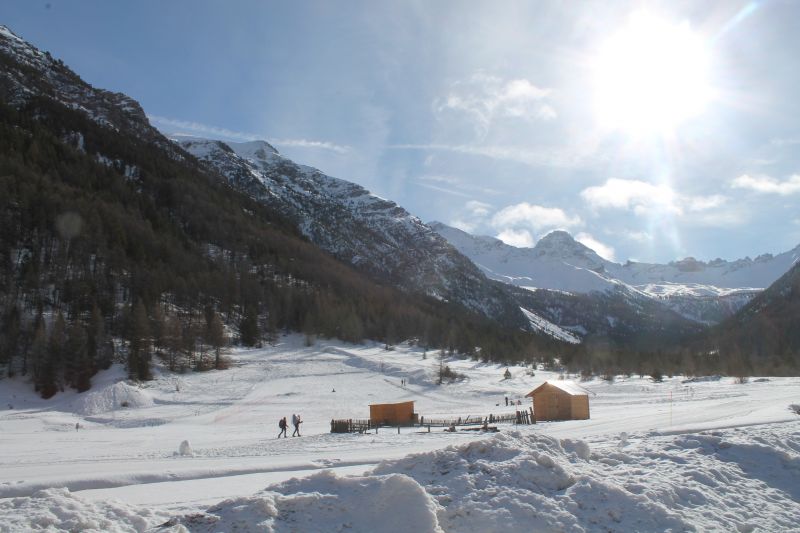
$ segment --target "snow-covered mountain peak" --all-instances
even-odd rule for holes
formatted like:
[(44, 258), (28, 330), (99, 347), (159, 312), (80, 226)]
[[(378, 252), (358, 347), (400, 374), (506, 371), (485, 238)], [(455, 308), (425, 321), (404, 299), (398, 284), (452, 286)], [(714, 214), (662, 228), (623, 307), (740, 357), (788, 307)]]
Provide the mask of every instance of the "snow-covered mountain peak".
[(255, 140), (247, 142), (227, 142), (226, 144), (238, 155), (248, 160), (261, 163), (273, 161), (275, 156), (280, 155), (277, 149), (264, 140)]
[(591, 249), (574, 239), (570, 233), (562, 230), (556, 230), (549, 233), (540, 239), (533, 249), (535, 256), (540, 257), (545, 256), (552, 259), (569, 261), (576, 259), (580, 260), (580, 266), (590, 268), (601, 268), (606, 262)]

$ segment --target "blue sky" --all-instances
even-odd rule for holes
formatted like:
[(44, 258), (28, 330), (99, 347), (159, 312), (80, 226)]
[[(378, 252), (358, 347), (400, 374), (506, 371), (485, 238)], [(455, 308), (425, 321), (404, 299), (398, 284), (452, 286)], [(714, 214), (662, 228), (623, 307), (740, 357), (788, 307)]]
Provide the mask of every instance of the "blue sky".
[(615, 2), (611, 7), (589, 2), (253, 2), (151, 1), (137, 2), (12, 0), (2, 3), (0, 23), (62, 60), (92, 84), (134, 96), (161, 130), (234, 140), (265, 138), (290, 158), (360, 184), (379, 195), (393, 200), (426, 221), (439, 220), (479, 234), (498, 235), (511, 244), (530, 245), (552, 229), (566, 229), (607, 257), (617, 260), (667, 261), (687, 256), (730, 259), (786, 251), (800, 243), (800, 99), (796, 95), (800, 74), (800, 4), (791, 2)]

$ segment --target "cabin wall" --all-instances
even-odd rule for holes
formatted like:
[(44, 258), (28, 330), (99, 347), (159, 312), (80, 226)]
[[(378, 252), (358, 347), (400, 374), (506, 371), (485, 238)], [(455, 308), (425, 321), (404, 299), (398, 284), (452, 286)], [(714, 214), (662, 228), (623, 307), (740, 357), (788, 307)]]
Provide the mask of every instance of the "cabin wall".
[(584, 420), (590, 418), (589, 407), (589, 401), (588, 396), (574, 396), (573, 395), (571, 405), (572, 414), (571, 418), (575, 420)]
[(589, 403), (588, 396), (574, 396), (554, 386), (548, 385), (537, 392), (533, 397), (534, 417), (536, 421), (575, 420), (589, 419)]
[(414, 401), (395, 404), (378, 404), (370, 405), (370, 422), (377, 424), (404, 424), (414, 422)]

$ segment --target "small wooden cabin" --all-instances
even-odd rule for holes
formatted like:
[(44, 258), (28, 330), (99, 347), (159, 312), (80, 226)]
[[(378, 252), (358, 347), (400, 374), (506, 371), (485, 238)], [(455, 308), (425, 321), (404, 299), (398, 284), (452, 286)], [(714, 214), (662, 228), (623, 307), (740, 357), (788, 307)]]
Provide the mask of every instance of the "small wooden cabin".
[(526, 395), (526, 397), (532, 397), (535, 421), (578, 420), (584, 420), (590, 418), (588, 393), (572, 381), (547, 381)]
[(417, 422), (417, 416), (414, 412), (414, 401), (388, 404), (370, 404), (370, 422), (374, 425), (410, 425)]

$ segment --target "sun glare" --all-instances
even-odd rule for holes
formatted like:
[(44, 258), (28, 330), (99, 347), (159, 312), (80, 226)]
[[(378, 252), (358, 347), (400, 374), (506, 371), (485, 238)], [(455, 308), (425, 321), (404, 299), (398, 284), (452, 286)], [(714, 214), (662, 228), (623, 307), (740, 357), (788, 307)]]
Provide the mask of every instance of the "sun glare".
[(594, 102), (596, 114), (601, 126), (614, 130), (622, 130), (632, 134), (671, 132), (680, 124), (703, 111), (713, 94), (708, 80), (709, 54), (704, 42), (687, 24), (675, 25), (639, 12), (631, 17), (628, 26), (613, 36), (600, 47), (593, 63), (594, 77)]

